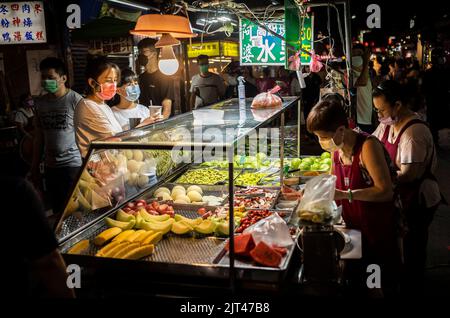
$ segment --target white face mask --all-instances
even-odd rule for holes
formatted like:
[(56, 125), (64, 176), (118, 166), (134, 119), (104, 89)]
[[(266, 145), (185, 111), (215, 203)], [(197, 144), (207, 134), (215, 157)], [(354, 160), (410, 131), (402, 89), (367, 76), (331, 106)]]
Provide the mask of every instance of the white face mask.
[(352, 57), (352, 66), (355, 67), (361, 67), (363, 64), (363, 58), (360, 56), (354, 56), (356, 57)]
[(332, 136), (334, 137), (326, 140), (320, 140), (319, 138), (319, 142), (323, 150), (327, 151), (331, 153), (343, 148), (344, 144), (343, 138), (342, 141), (338, 146), (335, 142), (334, 139), (335, 136)]

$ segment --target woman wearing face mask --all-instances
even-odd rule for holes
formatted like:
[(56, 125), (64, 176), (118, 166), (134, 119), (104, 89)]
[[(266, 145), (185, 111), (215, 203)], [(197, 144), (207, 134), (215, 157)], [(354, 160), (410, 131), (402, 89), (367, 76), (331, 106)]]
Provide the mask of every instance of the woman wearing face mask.
[(108, 137), (123, 131), (122, 127), (115, 117), (113, 111), (105, 102), (112, 99), (116, 95), (118, 78), (120, 78), (120, 71), (117, 65), (108, 61), (103, 57), (95, 57), (88, 62), (86, 73), (88, 88), (87, 97), (76, 107), (74, 120), (76, 129), (76, 139), (77, 145), (83, 158), (86, 156), (91, 141), (96, 139)]
[(404, 253), (407, 276), (413, 277), (416, 288), (422, 283), (426, 258), (426, 251), (428, 232), (428, 227), (431, 222), (435, 211), (441, 200), (441, 195), (434, 175), (437, 165), (437, 158), (432, 135), (429, 129), (419, 116), (408, 108), (407, 103), (403, 95), (403, 86), (396, 81), (390, 80), (382, 83), (374, 89), (373, 96), (374, 105), (377, 112), (380, 124), (374, 134), (384, 145), (388, 152), (397, 171), (396, 178), (396, 191), (399, 195), (402, 202), (403, 212), (406, 219), (407, 232), (404, 238)]
[(307, 117), (307, 128), (310, 133), (314, 133), (319, 139), (320, 144), (323, 149), (332, 153), (333, 163), (333, 173), (337, 176), (335, 199), (343, 207), (343, 217), (347, 227), (360, 230), (362, 234), (362, 243), (363, 259), (356, 271), (358, 277), (366, 277), (366, 269), (368, 264), (377, 264), (381, 266), (383, 288), (393, 286), (400, 259), (397, 244), (392, 186), (388, 161), (381, 144), (378, 140), (364, 133), (359, 133), (348, 128), (348, 123), (346, 114), (340, 103), (334, 100), (324, 100), (315, 105)]
[(149, 108), (137, 103), (140, 95), (140, 88), (138, 82), (138, 78), (134, 72), (130, 69), (121, 70), (121, 80), (117, 92), (120, 97), (120, 103), (111, 108), (112, 109), (117, 120), (121, 125), (124, 130), (130, 129), (130, 118), (140, 118), (142, 121), (139, 126), (151, 124), (160, 119), (158, 116), (150, 117), (150, 113)]

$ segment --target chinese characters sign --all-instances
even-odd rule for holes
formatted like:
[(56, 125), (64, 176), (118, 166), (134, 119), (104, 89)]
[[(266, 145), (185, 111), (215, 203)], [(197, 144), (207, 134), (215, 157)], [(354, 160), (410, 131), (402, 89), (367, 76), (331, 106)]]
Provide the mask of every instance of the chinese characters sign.
[(43, 43), (47, 43), (45, 24), (44, 8), (43, 1), (30, 1), (26, 2), (0, 2), (0, 45), (7, 44), (22, 44)]
[[(286, 60), (285, 48), (284, 41), (273, 35), (246, 19), (240, 19), (240, 61), (241, 65), (284, 65)], [(281, 22), (277, 23), (270, 23), (266, 24), (267, 28), (284, 37), (285, 33), (285, 28), (284, 23)]]
[[(314, 49), (313, 45), (314, 41), (314, 31), (313, 27), (314, 25), (313, 20), (314, 22), (314, 17), (313, 15), (309, 15), (304, 18), (303, 27), (301, 35), (301, 48), (309, 52)], [(311, 62), (311, 56), (303, 52), (301, 52), (301, 64), (304, 65), (309, 65)]]

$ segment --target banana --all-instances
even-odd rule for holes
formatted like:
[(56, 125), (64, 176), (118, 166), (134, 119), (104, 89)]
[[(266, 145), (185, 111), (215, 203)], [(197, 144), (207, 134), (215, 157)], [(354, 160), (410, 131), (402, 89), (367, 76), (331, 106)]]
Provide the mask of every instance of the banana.
[(164, 222), (142, 222), (141, 227), (142, 229), (147, 230), (151, 230), (157, 232), (162, 232), (163, 235), (167, 233), (171, 230), (172, 226), (173, 222), (174, 224), (174, 219), (170, 219)]
[(132, 229), (135, 225), (136, 221), (134, 219), (128, 222), (123, 222), (112, 219), (108, 217), (106, 217), (105, 220), (106, 225), (109, 227), (117, 227), (123, 230), (128, 230)]
[(132, 243), (133, 242), (142, 234), (143, 234), (147, 232), (144, 230), (139, 230), (137, 231), (126, 238), (125, 241)]
[(99, 256), (100, 257), (102, 256), (121, 243), (122, 242), (114, 241), (105, 246), (97, 252), (95, 256)]
[(163, 238), (163, 234), (161, 232), (157, 232), (152, 234), (146, 238), (141, 242), (142, 245), (146, 245), (151, 244), (155, 245)]
[(70, 250), (69, 248), (68, 254), (81, 254), (87, 250), (88, 250), (90, 245), (89, 240), (83, 240), (75, 244)]
[(111, 258), (112, 257), (117, 253), (130, 244), (128, 243), (130, 242), (122, 242), (120, 243), (105, 253), (102, 254), (103, 257), (107, 257)]
[(112, 227), (102, 232), (98, 235), (95, 237), (94, 242), (95, 245), (100, 246), (104, 244), (122, 232), (122, 229), (121, 229), (117, 227)]
[(132, 242), (134, 242), (141, 243), (151, 235), (155, 233), (152, 231), (144, 231), (144, 233), (143, 233)]
[(159, 222), (166, 221), (171, 218), (170, 217), (170, 216), (166, 214), (167, 215), (152, 215), (145, 211), (145, 209), (141, 209), (140, 211), (139, 209), (139, 215), (146, 221), (157, 221)]
[(135, 226), (137, 229), (141, 229), (141, 226), (144, 221), (145, 221), (141, 216), (140, 214), (137, 214), (136, 218), (136, 222)]
[(137, 260), (148, 256), (152, 254), (154, 250), (154, 245), (153, 245), (149, 244), (151, 245), (146, 245), (139, 247), (136, 248), (128, 252), (128, 253), (121, 257), (122, 259)]
[(126, 239), (136, 231), (132, 230), (126, 230), (121, 233), (113, 239), (113, 242), (117, 242), (116, 241), (120, 243), (124, 241), (126, 241)]
[(127, 213), (120, 209), (116, 214), (116, 220), (119, 221), (124, 222), (128, 222), (136, 218), (132, 215)]
[(120, 250), (116, 253), (115, 254), (110, 256), (110, 257), (115, 258), (121, 258), (129, 252), (141, 246), (139, 243), (130, 243), (132, 244), (128, 244), (127, 246)]

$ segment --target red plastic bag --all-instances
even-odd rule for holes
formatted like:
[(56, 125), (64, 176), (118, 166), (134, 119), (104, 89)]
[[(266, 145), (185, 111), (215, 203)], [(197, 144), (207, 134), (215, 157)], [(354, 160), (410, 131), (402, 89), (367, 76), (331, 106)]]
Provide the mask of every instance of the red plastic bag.
[(253, 99), (251, 107), (252, 108), (256, 109), (261, 108), (267, 108), (280, 107), (282, 106), (282, 102), (280, 97), (275, 95), (273, 95), (282, 89), (278, 86), (275, 86), (273, 89), (267, 92), (261, 93), (259, 94)]

